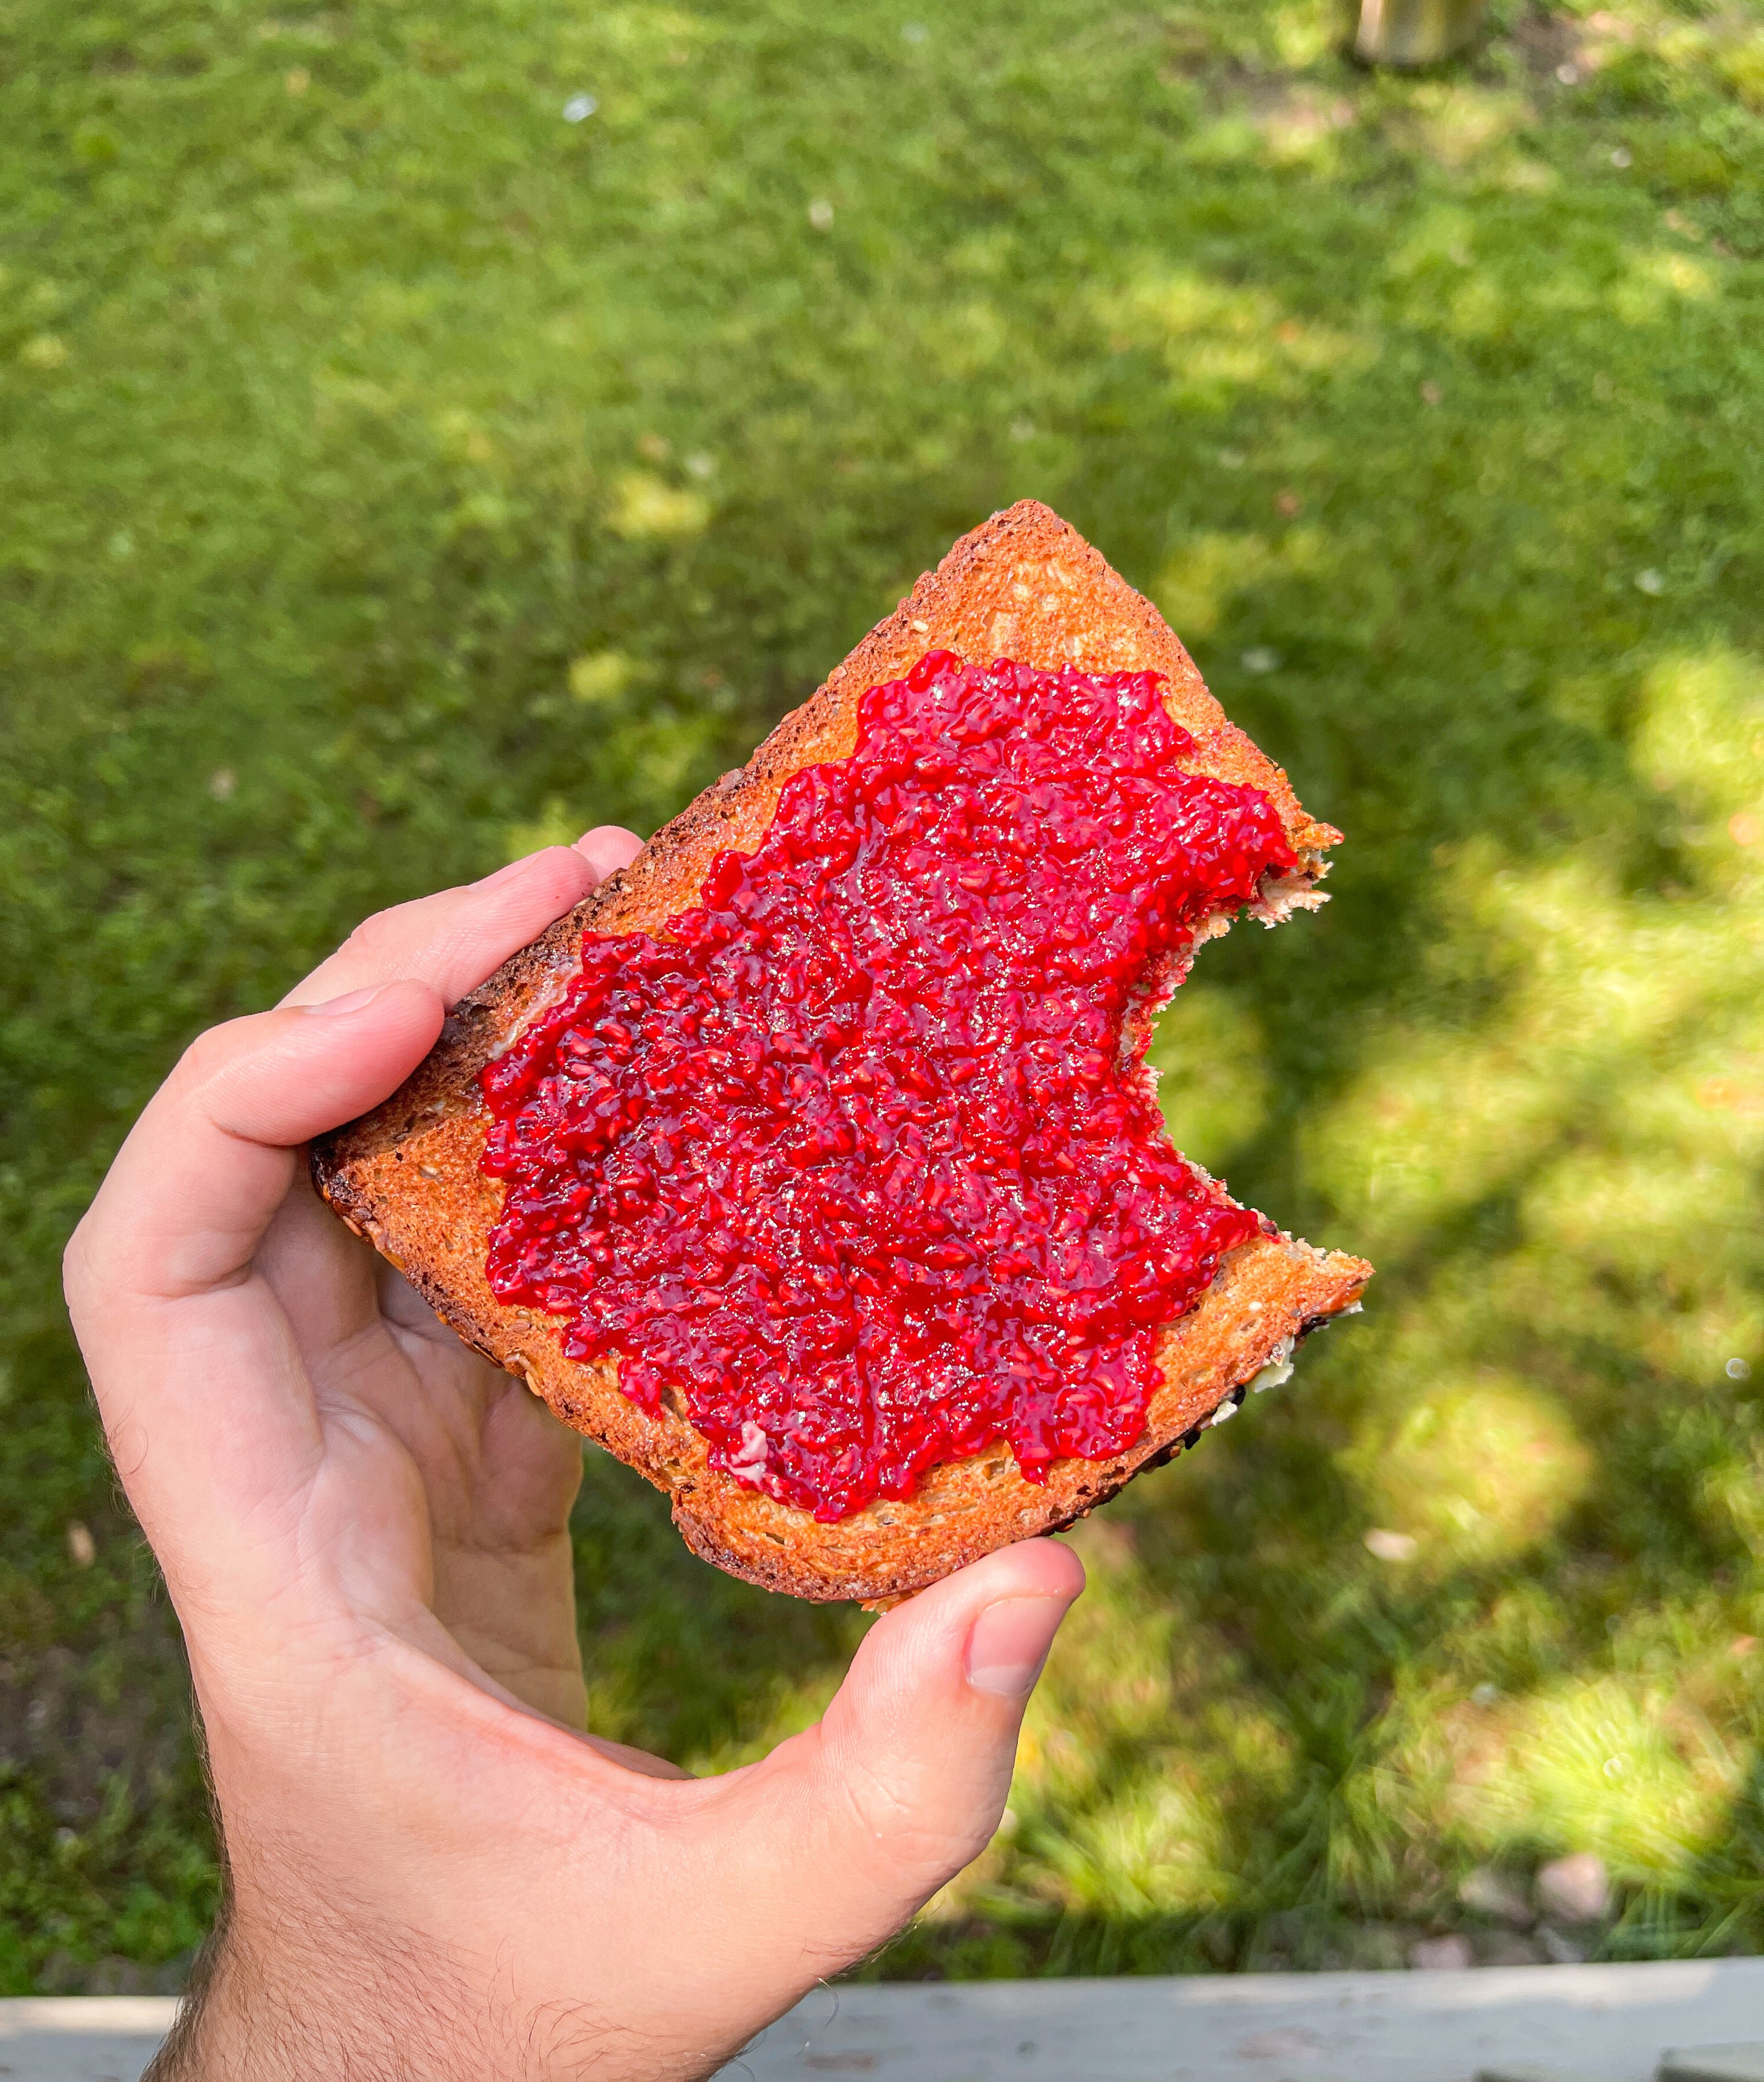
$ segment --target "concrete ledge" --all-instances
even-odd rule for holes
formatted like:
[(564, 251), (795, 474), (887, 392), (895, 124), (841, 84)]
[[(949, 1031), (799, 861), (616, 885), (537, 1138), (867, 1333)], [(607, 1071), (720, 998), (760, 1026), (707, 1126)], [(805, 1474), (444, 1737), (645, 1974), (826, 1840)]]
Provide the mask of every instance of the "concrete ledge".
[(1652, 2082), (1665, 2050), (1756, 2038), (1764, 2029), (1764, 1958), (1689, 1962), (1497, 1968), (1464, 1971), (1185, 1977), (846, 1987), (816, 1991), (723, 2071), (718, 2082), (823, 2082), (829, 2076), (871, 2077), (873, 2082), (1471, 2082), (1480, 2071), (1503, 2065), (1556, 2067), (1593, 2082)]
[(138, 2078), (175, 2019), (178, 2006), (175, 1999), (124, 1996), (0, 2000), (0, 2074), (9, 2082), (138, 2082)]
[[(1527, 1966), (1459, 1972), (1265, 1975), (898, 1985), (818, 1990), (722, 2071), (718, 2082), (821, 2082), (842, 2076), (886, 2082), (1471, 2082), (1482, 2071), (1552, 2069), (1591, 2082), (1651, 2082), (1669, 2048), (1682, 2076), (1707, 2071), (1689, 2050), (1737, 2050), (1764, 2031), (1764, 1958), (1622, 1966)], [(171, 2000), (125, 1997), (0, 2000), (0, 2075), (7, 2082), (136, 2082), (176, 2012)]]

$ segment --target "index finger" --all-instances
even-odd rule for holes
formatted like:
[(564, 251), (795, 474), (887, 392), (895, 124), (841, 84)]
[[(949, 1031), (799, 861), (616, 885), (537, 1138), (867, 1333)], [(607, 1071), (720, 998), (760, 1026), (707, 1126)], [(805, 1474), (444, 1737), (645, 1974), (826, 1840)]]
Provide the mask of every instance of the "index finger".
[(486, 979), (507, 957), (534, 938), (641, 849), (641, 841), (628, 832), (607, 826), (590, 832), (574, 846), (552, 846), (519, 860), (481, 880), (397, 906), (368, 918), (339, 949), (286, 995), (284, 1005), (311, 1005), (364, 986), (395, 980), (420, 981), (451, 1005)]

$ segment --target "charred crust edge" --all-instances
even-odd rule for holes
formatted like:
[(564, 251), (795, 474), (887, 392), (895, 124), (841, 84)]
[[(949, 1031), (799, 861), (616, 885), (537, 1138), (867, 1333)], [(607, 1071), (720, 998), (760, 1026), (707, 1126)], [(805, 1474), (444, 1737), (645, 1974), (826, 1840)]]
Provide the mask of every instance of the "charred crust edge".
[[(699, 1557), (759, 1587), (819, 1603), (859, 1601), (879, 1609), (910, 1596), (1004, 1543), (987, 1536), (987, 1528), (977, 1525), (975, 1540), (940, 1544), (932, 1565), (924, 1569), (834, 1574), (806, 1569), (783, 1546), (775, 1563), (735, 1549), (716, 1538), (710, 1522), (684, 1509), (678, 1494), (673, 1498), (673, 1521), (686, 1543)], [(1196, 1446), (1227, 1402), (1240, 1407), (1267, 1358), (1265, 1351), (1179, 1434), (1161, 1443), (1153, 1440), (1115, 1458), (1120, 1472), (1104, 1476), (1071, 1510), (1050, 1511), (1044, 1520), (1019, 1526), (1013, 1538), (1039, 1537), (1067, 1531), (1125, 1489), (1139, 1475), (1168, 1464)], [(1359, 1261), (1341, 1258), (1342, 1287), (1331, 1306), (1303, 1317), (1290, 1334), (1293, 1352), (1319, 1330), (1356, 1309), (1372, 1269)]]

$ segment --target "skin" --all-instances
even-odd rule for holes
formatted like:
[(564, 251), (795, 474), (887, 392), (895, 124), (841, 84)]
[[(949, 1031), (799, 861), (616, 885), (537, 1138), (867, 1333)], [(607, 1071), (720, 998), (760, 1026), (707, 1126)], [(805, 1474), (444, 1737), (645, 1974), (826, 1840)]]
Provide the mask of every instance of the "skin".
[(886, 1616), (869, 1631), (824, 1720), (753, 1765), (709, 1781), (587, 1734), (566, 1521), (581, 1477), (580, 1445), (520, 1383), (474, 1355), (314, 1196), (301, 1145), (389, 1094), (434, 1043), (446, 1008), (638, 849), (632, 834), (604, 828), (475, 883), (380, 914), (273, 1009), (199, 1038), (146, 1109), (69, 1247), (66, 1290), (119, 1474), (159, 1560), (186, 1635), (230, 1874), (228, 1906), (154, 2078), (633, 2078), (704, 2077), (815, 1984), (881, 1943), (990, 1840), (1006, 1798), (1023, 1706), (1083, 1572), (1067, 1549), (1039, 1540), (993, 1554)]

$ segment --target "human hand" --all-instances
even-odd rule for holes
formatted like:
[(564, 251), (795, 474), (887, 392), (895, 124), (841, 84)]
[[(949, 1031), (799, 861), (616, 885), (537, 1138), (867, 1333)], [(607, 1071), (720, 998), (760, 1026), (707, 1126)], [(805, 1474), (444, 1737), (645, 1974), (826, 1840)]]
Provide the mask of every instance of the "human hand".
[(471, 885), (381, 914), (274, 1009), (202, 1035), (143, 1113), (67, 1252), (67, 1294), (120, 1476), (162, 1567), (187, 1638), (229, 1869), (229, 1907), (183, 2020), (153, 2072), (172, 2078), (609, 2078), (704, 2076), (815, 1983), (869, 1951), (987, 1844), (1004, 1806), (1023, 1704), (1083, 1572), (1068, 1549), (1042, 1540), (995, 1553), (888, 1614), (869, 1631), (824, 1720), (753, 1765), (709, 1781), (580, 1732), (585, 1713), (566, 1522), (580, 1477), (580, 1445), (520, 1384), (471, 1352), (312, 1193), (300, 1144), (386, 1097), (427, 1052), (452, 1004), (638, 849), (630, 834), (602, 828)]

